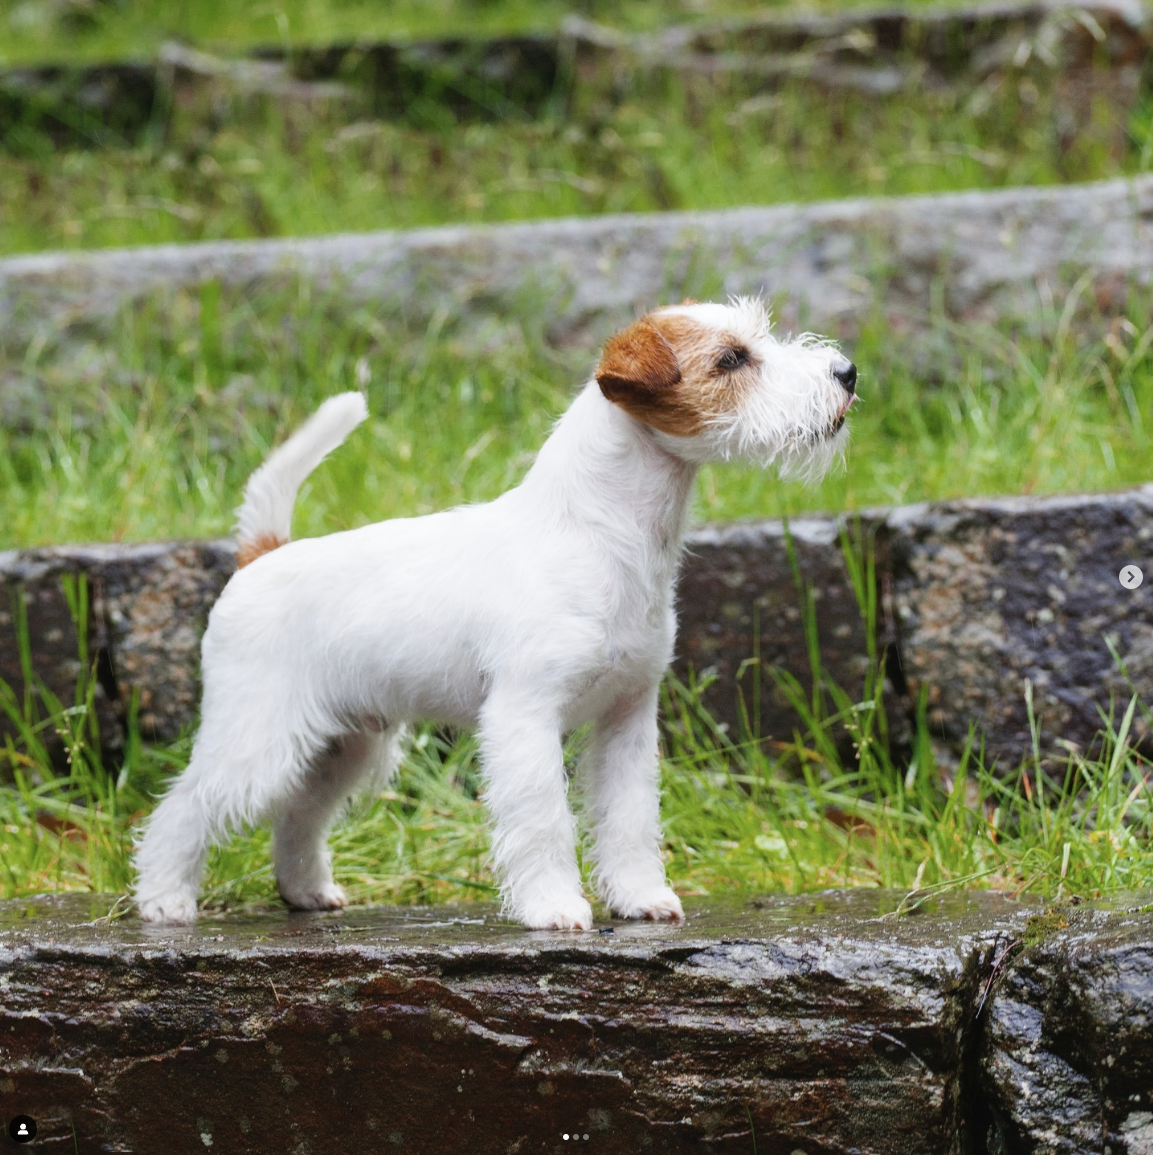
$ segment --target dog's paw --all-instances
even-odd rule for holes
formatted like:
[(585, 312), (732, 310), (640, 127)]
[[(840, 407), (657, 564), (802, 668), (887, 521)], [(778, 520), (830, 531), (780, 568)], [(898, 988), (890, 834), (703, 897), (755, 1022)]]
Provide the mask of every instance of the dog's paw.
[(611, 911), (617, 917), (629, 919), (645, 919), (657, 921), (683, 921), (685, 916), (680, 899), (671, 888), (666, 886), (652, 893), (636, 897), (626, 902), (611, 904)]
[(525, 926), (530, 929), (553, 930), (592, 930), (593, 918), (591, 906), (583, 896), (576, 895), (566, 899), (539, 903), (531, 910), (526, 912), (522, 920)]
[(309, 889), (293, 890), (280, 889), (281, 896), (289, 907), (299, 910), (335, 910), (344, 908), (348, 902), (347, 894), (342, 886), (333, 882), (326, 882)]
[(142, 919), (146, 922), (158, 924), (181, 925), (188, 925), (196, 922), (197, 912), (196, 894), (188, 892), (174, 892), (170, 894), (138, 900), (138, 908)]

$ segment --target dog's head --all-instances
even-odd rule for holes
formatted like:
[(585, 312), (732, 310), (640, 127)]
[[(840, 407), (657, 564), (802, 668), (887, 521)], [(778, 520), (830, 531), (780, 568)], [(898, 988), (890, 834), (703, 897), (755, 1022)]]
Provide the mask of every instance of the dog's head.
[(729, 305), (689, 303), (655, 310), (608, 340), (595, 375), (604, 396), (652, 429), (665, 449), (694, 464), (739, 458), (765, 465), (776, 464), (783, 474), (821, 475), (845, 446), (845, 417), (855, 397), (856, 368), (830, 343), (807, 333), (783, 343), (771, 335), (769, 315), (760, 301), (737, 297)]

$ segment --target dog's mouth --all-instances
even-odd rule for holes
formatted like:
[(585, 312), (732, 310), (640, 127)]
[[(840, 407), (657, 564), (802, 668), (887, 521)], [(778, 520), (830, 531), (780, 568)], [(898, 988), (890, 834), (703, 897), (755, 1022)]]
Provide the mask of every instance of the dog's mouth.
[(831, 438), (840, 432), (844, 425), (849, 411), (856, 398), (855, 394), (849, 396), (845, 402), (839, 408), (837, 414), (833, 421), (828, 428), (828, 436)]

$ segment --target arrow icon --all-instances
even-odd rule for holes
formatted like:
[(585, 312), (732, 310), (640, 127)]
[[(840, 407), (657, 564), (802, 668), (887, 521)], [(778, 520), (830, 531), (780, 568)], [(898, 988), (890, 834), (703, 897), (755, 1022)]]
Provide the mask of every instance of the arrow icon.
[(1136, 589), (1143, 583), (1143, 572), (1138, 566), (1130, 564), (1125, 566), (1119, 573), (1119, 580), (1121, 585), (1127, 589)]

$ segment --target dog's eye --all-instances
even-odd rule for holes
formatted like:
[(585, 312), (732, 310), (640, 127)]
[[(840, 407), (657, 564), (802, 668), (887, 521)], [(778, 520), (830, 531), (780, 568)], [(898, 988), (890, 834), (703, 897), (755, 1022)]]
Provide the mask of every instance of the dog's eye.
[(749, 360), (748, 350), (742, 347), (731, 347), (724, 350), (716, 363), (716, 368), (722, 371), (731, 372), (747, 364)]

